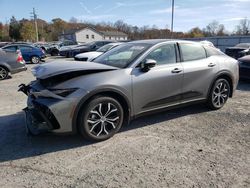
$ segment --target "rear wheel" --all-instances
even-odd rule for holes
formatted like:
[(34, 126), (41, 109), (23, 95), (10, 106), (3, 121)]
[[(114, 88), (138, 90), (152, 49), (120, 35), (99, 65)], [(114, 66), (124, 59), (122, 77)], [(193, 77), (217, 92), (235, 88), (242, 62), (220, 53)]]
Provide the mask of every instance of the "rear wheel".
[(208, 106), (212, 109), (214, 110), (222, 108), (226, 102), (229, 97), (230, 91), (230, 85), (228, 81), (226, 79), (222, 78), (217, 80), (216, 80), (210, 92), (208, 100)]
[(7, 78), (9, 73), (7, 69), (3, 67), (0, 67), (0, 80), (3, 80)]
[(115, 99), (110, 97), (101, 96), (93, 98), (88, 104), (87, 104), (85, 108), (83, 108), (80, 114), (79, 130), (82, 135), (87, 139), (93, 141), (102, 141), (107, 139), (111, 137), (120, 130), (121, 127), (123, 123), (124, 115), (124, 111), (120, 103)]
[(40, 58), (37, 56), (32, 56), (31, 59), (31, 63), (36, 64), (38, 64), (40, 62)]

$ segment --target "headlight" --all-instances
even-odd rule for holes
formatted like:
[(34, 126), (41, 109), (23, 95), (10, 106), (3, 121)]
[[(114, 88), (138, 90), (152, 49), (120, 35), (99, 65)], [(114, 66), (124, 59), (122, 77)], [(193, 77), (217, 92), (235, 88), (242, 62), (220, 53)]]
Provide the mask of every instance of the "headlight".
[(66, 97), (76, 91), (78, 88), (70, 88), (68, 89), (49, 89), (49, 91), (53, 92), (53, 93), (62, 97)]

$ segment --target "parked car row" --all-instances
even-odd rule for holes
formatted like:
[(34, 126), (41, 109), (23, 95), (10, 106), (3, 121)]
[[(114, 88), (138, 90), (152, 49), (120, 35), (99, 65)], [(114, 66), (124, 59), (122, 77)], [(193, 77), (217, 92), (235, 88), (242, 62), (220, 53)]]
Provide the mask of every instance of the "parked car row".
[(96, 51), (81, 53), (75, 56), (74, 59), (77, 61), (91, 61), (95, 59), (95, 58), (112, 49), (124, 43), (118, 42), (114, 42), (116, 43), (111, 43), (107, 44), (100, 48)]
[(84, 44), (80, 45), (77, 45), (65, 47), (60, 48), (59, 53), (61, 56), (70, 57), (74, 57), (78, 54), (86, 52), (95, 51), (97, 50), (103, 46), (110, 43), (115, 42), (113, 41), (103, 40), (105, 41), (97, 41)]

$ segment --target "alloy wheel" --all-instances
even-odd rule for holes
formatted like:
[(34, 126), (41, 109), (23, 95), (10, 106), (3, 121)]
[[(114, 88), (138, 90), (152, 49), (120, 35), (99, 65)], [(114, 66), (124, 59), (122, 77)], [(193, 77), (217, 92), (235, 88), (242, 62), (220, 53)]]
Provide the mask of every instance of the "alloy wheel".
[(33, 58), (32, 56), (31, 62), (35, 64), (39, 63), (40, 60), (39, 57), (34, 56)]
[(89, 112), (88, 116), (87, 121), (89, 132), (91, 134), (96, 137), (105, 136), (109, 135), (110, 134), (116, 130), (120, 122), (120, 117), (121, 113), (114, 103), (113, 105), (111, 102), (103, 102), (98, 104)]
[(8, 75), (8, 72), (5, 68), (1, 67), (0, 68), (0, 80), (1, 80), (5, 79)]
[(226, 102), (229, 96), (229, 90), (228, 83), (223, 80), (219, 82), (215, 85), (212, 96), (212, 101), (215, 107), (219, 108), (223, 106)]

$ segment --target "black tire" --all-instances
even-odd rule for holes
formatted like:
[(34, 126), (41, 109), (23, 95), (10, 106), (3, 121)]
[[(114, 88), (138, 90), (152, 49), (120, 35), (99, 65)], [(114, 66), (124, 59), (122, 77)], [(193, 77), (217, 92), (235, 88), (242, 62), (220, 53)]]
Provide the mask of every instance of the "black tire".
[(110, 97), (102, 96), (98, 96), (94, 98), (80, 111), (79, 116), (79, 122), (78, 127), (79, 131), (83, 137), (84, 136), (87, 140), (94, 141), (102, 141), (110, 138), (119, 131), (123, 124), (124, 116), (124, 111), (120, 103), (115, 99)]
[(52, 50), (50, 54), (52, 55), (50, 56), (56, 56), (60, 53), (59, 52), (58, 50)]
[(5, 67), (0, 66), (0, 80), (3, 80), (7, 78), (9, 74), (8, 68), (7, 70)]
[(37, 56), (32, 56), (31, 59), (31, 63), (36, 64), (40, 63), (40, 58)]
[(227, 101), (229, 97), (231, 89), (229, 82), (226, 79), (222, 78), (218, 78), (214, 83), (210, 91), (207, 103), (210, 109), (215, 110), (219, 109), (223, 107)]

